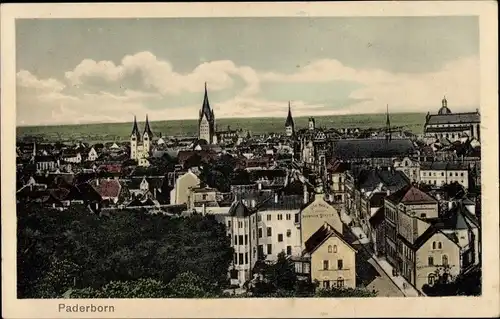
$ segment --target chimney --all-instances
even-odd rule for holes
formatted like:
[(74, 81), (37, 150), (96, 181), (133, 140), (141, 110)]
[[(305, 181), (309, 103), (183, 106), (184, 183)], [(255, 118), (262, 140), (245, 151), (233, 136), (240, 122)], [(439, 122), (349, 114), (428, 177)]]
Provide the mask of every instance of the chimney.
[(275, 193), (274, 200), (275, 203), (278, 203), (278, 193)]

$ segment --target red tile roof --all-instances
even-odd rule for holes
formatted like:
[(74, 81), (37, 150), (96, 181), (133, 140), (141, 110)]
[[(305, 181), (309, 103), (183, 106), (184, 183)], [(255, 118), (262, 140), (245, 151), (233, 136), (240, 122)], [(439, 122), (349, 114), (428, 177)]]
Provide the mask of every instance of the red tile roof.
[(434, 202), (438, 202), (434, 198), (416, 187), (412, 185), (409, 185), (401, 189), (388, 196), (387, 199), (394, 203), (409, 203), (409, 204), (413, 203)]
[(118, 180), (111, 179), (109, 180), (99, 180), (98, 184), (96, 179), (92, 183), (92, 185), (102, 198), (116, 198), (119, 196), (121, 189), (121, 185)]

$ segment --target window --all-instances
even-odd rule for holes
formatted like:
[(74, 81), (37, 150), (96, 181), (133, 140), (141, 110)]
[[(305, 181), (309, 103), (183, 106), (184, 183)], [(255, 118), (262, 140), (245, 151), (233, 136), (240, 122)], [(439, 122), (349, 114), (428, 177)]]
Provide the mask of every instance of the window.
[(286, 253), (287, 255), (291, 255), (292, 253), (292, 247), (291, 246), (287, 246), (286, 249)]
[(283, 242), (283, 234), (278, 234), (278, 242)]
[(426, 214), (425, 213), (421, 213), (421, 218), (426, 218)]
[(449, 176), (453, 176), (453, 172), (452, 174), (450, 171)]
[(435, 275), (432, 273), (431, 272), (428, 276), (428, 284), (432, 286), (434, 284), (435, 280)]
[(296, 214), (295, 215), (295, 223), (299, 223), (299, 213), (298, 213)]
[(286, 214), (286, 220), (291, 220), (291, 214)]
[(330, 244), (328, 247), (328, 253), (333, 253), (333, 248)]
[(246, 251), (245, 256), (245, 264), (248, 264), (248, 254)]
[(238, 223), (238, 228), (242, 228), (243, 226), (243, 224), (240, 220)]
[(257, 220), (259, 223), (262, 219), (262, 218), (260, 214), (258, 215), (257, 216)]
[(245, 235), (245, 245), (249, 244), (248, 243), (248, 235)]
[(337, 245), (334, 245), (333, 248), (333, 253), (337, 253)]
[(455, 176), (458, 177), (458, 173), (456, 172), (455, 171)]
[(338, 288), (342, 288), (344, 285), (344, 279), (340, 277), (337, 279), (337, 286)]
[(442, 171), (441, 176), (444, 176), (444, 172), (443, 173)]
[(433, 266), (434, 265), (434, 261), (432, 256), (429, 256), (428, 259), (428, 264), (429, 266)]
[(442, 264), (443, 266), (447, 266), (448, 264), (448, 259), (447, 255), (442, 255)]
[(438, 242), (438, 249), (442, 249), (442, 243), (440, 242)]
[(338, 270), (342, 270), (343, 268), (343, 260), (341, 259), (340, 258), (337, 262), (337, 266)]
[(424, 178), (426, 175), (426, 173), (424, 171), (423, 174)]
[(330, 287), (330, 281), (323, 281), (323, 288), (325, 289), (329, 289)]
[(239, 257), (238, 255), (239, 260), (239, 264), (242, 265), (244, 260), (243, 259), (243, 253), (239, 253)]
[(238, 270), (234, 269), (233, 268), (230, 272), (230, 275), (231, 279), (238, 279)]
[(268, 214), (267, 217), (267, 221), (271, 221), (271, 214)]
[(291, 237), (291, 230), (289, 229), (287, 229), (286, 234), (287, 237)]
[(259, 245), (258, 248), (258, 256), (259, 258), (263, 258), (264, 256), (264, 254), (263, 245)]
[(329, 268), (329, 262), (328, 260), (324, 260), (323, 263), (323, 270), (328, 270)]
[(268, 244), (267, 247), (267, 254), (270, 255), (272, 254), (272, 244)]
[(238, 238), (236, 234), (234, 237), (234, 245), (237, 245), (238, 243)]
[(282, 220), (283, 218), (282, 214), (278, 214), (277, 217), (278, 220)]
[(239, 245), (243, 245), (244, 244), (243, 239), (243, 235), (239, 235)]
[(258, 231), (258, 237), (261, 238), (263, 237), (263, 232), (262, 228), (259, 228)]
[(463, 172), (459, 174), (461, 175), (459, 176), (462, 176), (463, 178), (464, 174)]
[(228, 224), (228, 228), (231, 228), (231, 222), (229, 219)]
[(267, 236), (270, 237), (272, 236), (272, 228), (271, 227), (267, 227)]

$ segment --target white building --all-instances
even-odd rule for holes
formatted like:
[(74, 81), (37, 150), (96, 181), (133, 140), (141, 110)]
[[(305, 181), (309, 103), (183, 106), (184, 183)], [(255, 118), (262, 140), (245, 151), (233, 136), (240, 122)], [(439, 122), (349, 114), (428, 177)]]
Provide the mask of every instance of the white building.
[(410, 157), (405, 157), (401, 159), (396, 159), (394, 162), (394, 168), (395, 170), (403, 172), (408, 178), (412, 183), (416, 183), (420, 182), (420, 163), (418, 160), (409, 158)]
[(460, 184), (468, 190), (468, 169), (467, 165), (461, 163), (447, 162), (430, 162), (428, 163), (422, 163), (420, 166), (420, 180), (425, 183), (430, 185), (434, 185), (441, 186), (445, 184), (450, 184), (456, 182)]

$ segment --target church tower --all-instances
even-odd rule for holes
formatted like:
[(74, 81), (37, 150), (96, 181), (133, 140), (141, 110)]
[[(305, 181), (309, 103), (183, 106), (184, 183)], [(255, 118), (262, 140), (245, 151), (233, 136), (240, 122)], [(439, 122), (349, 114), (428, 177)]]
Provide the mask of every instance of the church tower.
[(310, 117), (308, 121), (308, 127), (310, 131), (314, 131), (315, 129), (315, 119), (312, 117)]
[(390, 124), (390, 120), (389, 115), (388, 106), (387, 104), (386, 117), (386, 126), (385, 130), (386, 136), (385, 136), (387, 141), (391, 141), (392, 139), (392, 134)]
[(130, 157), (132, 160), (136, 160), (137, 158), (138, 144), (140, 137), (139, 129), (138, 128), (136, 118), (134, 115), (134, 120), (133, 129), (130, 138)]
[(289, 101), (288, 106), (288, 113), (287, 118), (285, 124), (285, 132), (286, 136), (293, 136), (295, 132), (294, 129), (294, 122), (291, 111), (291, 106)]
[(205, 88), (203, 104), (199, 114), (199, 139), (204, 140), (209, 144), (215, 143), (214, 139), (215, 137), (215, 118), (213, 110), (210, 107), (207, 90), (207, 85), (205, 81)]
[(446, 97), (443, 97), (442, 102), (442, 106), (438, 112), (438, 115), (443, 115), (450, 114), (452, 113), (450, 109), (447, 106), (447, 101)]
[(150, 127), (148, 119), (148, 115), (146, 115), (146, 120), (145, 127), (143, 135), (143, 150), (145, 153), (149, 153), (151, 149), (151, 141), (153, 138), (153, 134)]

